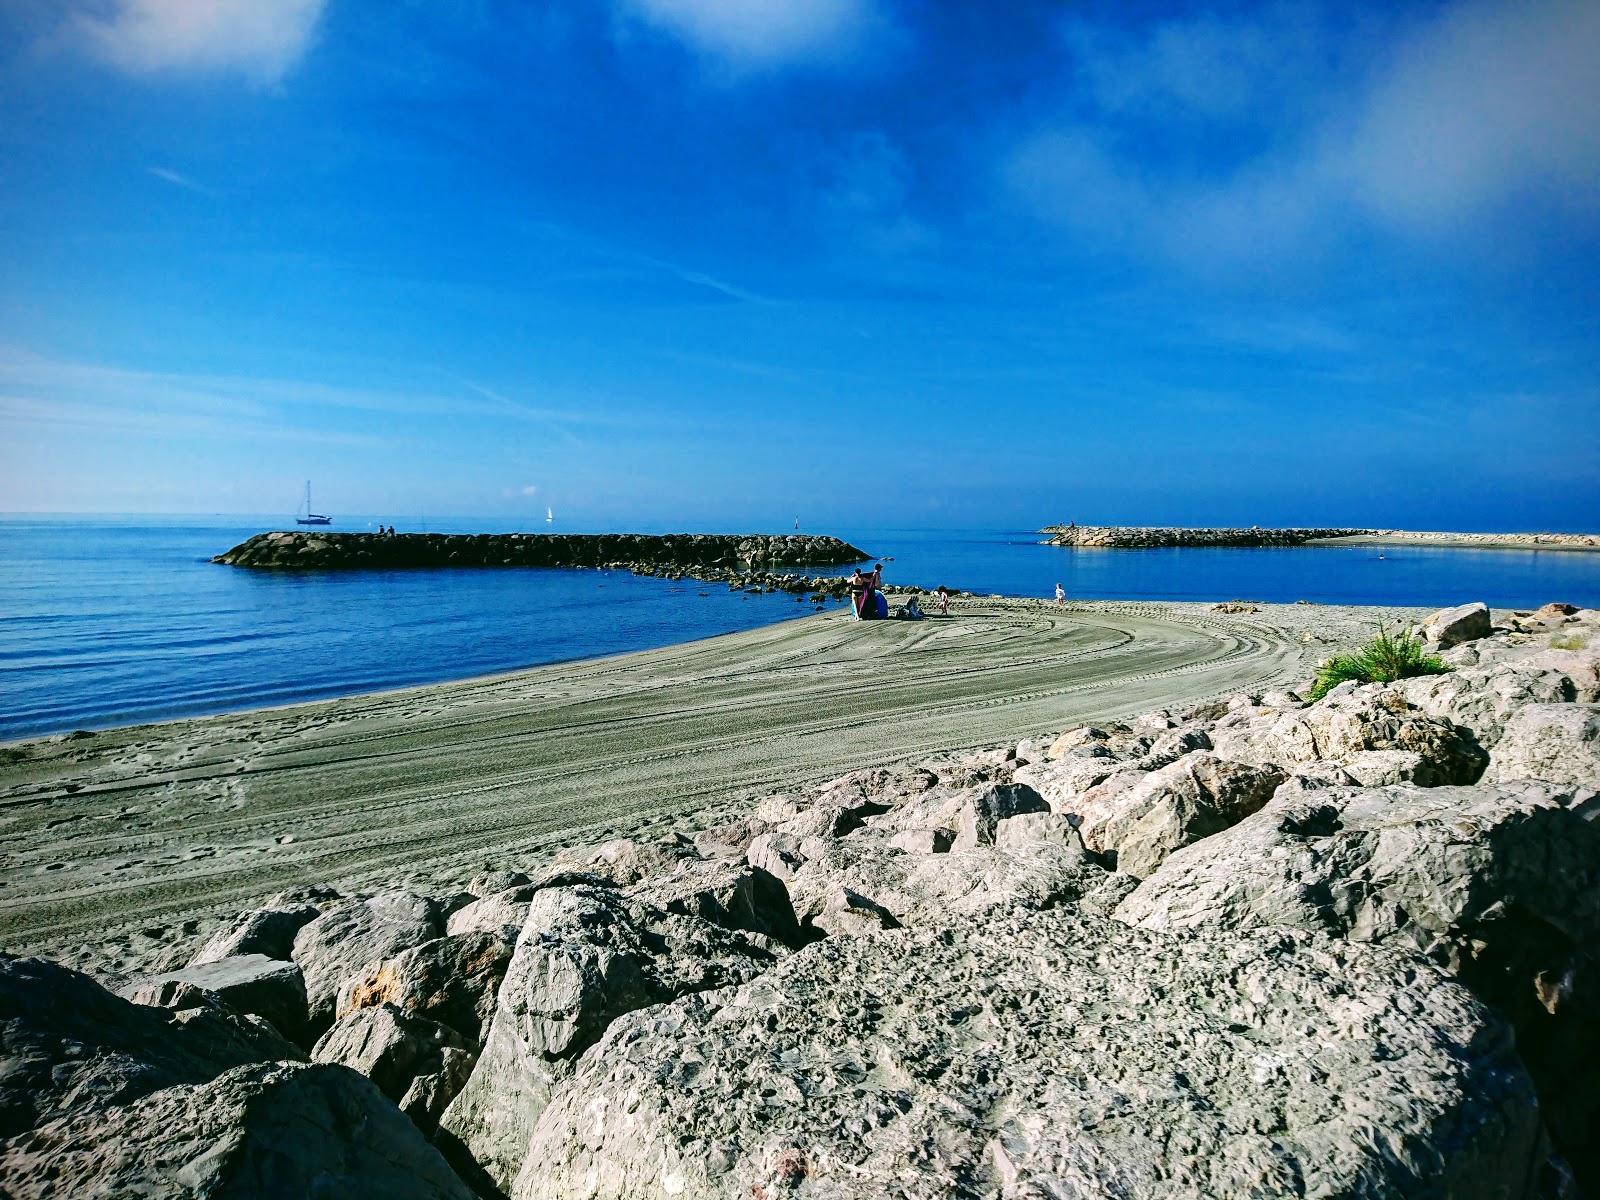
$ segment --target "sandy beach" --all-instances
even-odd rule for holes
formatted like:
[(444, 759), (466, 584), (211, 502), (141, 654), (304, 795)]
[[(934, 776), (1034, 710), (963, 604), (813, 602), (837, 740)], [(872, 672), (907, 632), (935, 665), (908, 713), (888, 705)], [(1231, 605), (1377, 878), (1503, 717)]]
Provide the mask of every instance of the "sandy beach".
[(1082, 603), (1060, 608), (1036, 600), (963, 600), (948, 619), (854, 624), (844, 610), (669, 648), (428, 687), (22, 743), (0, 750), (0, 944), (111, 976), (168, 964), (218, 919), (293, 883), (330, 883), (351, 891), (405, 880), (438, 892), (485, 868), (533, 866), (566, 846), (644, 832), (710, 826), (755, 798), (864, 767), (1048, 734), (1076, 724), (1303, 681), (1329, 651), (1367, 636), (1379, 621), (1415, 617), (1419, 610), (1279, 604), (1230, 615), (1204, 604)]

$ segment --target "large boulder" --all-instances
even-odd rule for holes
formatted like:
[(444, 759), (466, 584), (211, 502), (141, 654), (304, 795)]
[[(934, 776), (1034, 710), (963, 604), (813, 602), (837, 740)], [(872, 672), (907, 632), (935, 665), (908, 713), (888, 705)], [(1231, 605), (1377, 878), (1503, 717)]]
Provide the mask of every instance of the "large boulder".
[(716, 1200), (795, 1193), (855, 1200), (952, 1196), (1186, 1198), (1289, 1195), (1525, 1197), (1543, 1149), (1538, 1107), (1504, 1025), (1464, 989), (1410, 956), (1283, 931), (1174, 936), (1136, 932), (1068, 910), (1015, 909), (812, 945), (751, 984), (639, 1011), (617, 1021), (544, 1110), (511, 1195), (528, 1200), (684, 1195)]
[(1490, 611), (1485, 604), (1477, 602), (1438, 612), (1429, 617), (1424, 624), (1423, 633), (1426, 640), (1444, 649), (1468, 641), (1488, 636), (1493, 631)]
[(1265, 809), (1224, 833), (1175, 853), (1116, 909), (1116, 916), (1143, 929), (1181, 932), (1295, 927), (1355, 941), (1388, 944), (1426, 955), (1506, 1012), (1515, 1024), (1520, 1049), (1534, 1076), (1552, 1135), (1588, 1190), (1600, 1179), (1600, 904), (1600, 825), (1585, 818), (1593, 791), (1526, 782), (1426, 789), (1402, 786), (1373, 789), (1336, 788), (1276, 798)]
[(0, 1168), (8, 1196), (145, 1197), (179, 1200), (228, 1197), (310, 1197), (346, 1200), (471, 1200), (472, 1195), (410, 1121), (366, 1079), (345, 1067), (319, 1064), (273, 1063), (238, 1067), (205, 1082), (179, 1083), (104, 1110), (76, 1107), (5, 1143)]
[(1397, 750), (1418, 754), (1425, 763), (1431, 781), (1440, 785), (1473, 783), (1480, 777), (1487, 759), (1471, 733), (1411, 705), (1403, 691), (1391, 685), (1372, 684), (1334, 691), (1314, 705), (1298, 710), (1243, 709), (1219, 721), (1210, 733), (1217, 756), (1239, 762), (1287, 766), (1327, 760), (1341, 765), (1368, 751)]
[(347, 981), (339, 993), (336, 1016), (341, 1019), (358, 1009), (390, 1004), (405, 1012), (444, 1024), (457, 1031), (474, 1048), (480, 1043), (482, 1029), (494, 1011), (496, 995), (512, 955), (514, 943), (497, 931), (490, 933), (469, 933), (435, 939), (368, 967)]
[(288, 1041), (299, 1043), (305, 1040), (307, 1016), (306, 990), (300, 969), (293, 963), (255, 953), (189, 966), (178, 971), (134, 981), (120, 991), (125, 998), (140, 1004), (170, 1007), (184, 988), (210, 994), (236, 1012), (258, 1016), (270, 1023)]
[(386, 960), (440, 936), (443, 931), (440, 913), (432, 902), (410, 893), (387, 893), (362, 902), (348, 904), (324, 913), (301, 928), (295, 938), (292, 956), (303, 972), (307, 994), (310, 1035), (319, 1037), (335, 1020), (339, 992), (349, 981), (363, 974), (368, 962)]
[(432, 1133), (443, 1110), (465, 1082), (477, 1058), (460, 1034), (447, 1026), (403, 1010), (389, 1003), (375, 1007), (361, 1008), (340, 1019), (319, 1041), (311, 1053), (312, 1061), (343, 1064), (370, 1078), (388, 1098), (400, 1105), (424, 1133)]
[(236, 1066), (300, 1055), (261, 1021), (204, 1005), (178, 1012), (136, 1004), (114, 995), (89, 977), (47, 960), (0, 955), (0, 1138), (12, 1138), (68, 1112), (128, 1104), (159, 1089), (205, 1082)]
[(1390, 686), (1423, 712), (1469, 729), (1480, 746), (1490, 750), (1498, 744), (1507, 722), (1531, 705), (1600, 701), (1600, 654), (1559, 650), (1525, 654), (1514, 659), (1480, 665), (1464, 663), (1449, 673), (1402, 680)]
[(602, 1037), (610, 1023), (625, 1013), (695, 991), (742, 983), (769, 968), (776, 959), (770, 942), (693, 917), (667, 911), (611, 888), (581, 886), (541, 890), (532, 898), (527, 919), (506, 974), (478, 1065), (442, 1118), (439, 1142), (476, 1190), (489, 1195), (508, 1189), (522, 1163), (534, 1123), (577, 1059)]
[(1223, 830), (1264, 806), (1287, 775), (1274, 764), (1259, 765), (1222, 760), (1210, 751), (1197, 750), (1160, 769), (1126, 781), (1126, 786), (1112, 787), (1110, 781), (1089, 790), (1069, 812), (1086, 847), (1094, 851), (1115, 854), (1118, 869), (1139, 877), (1149, 875), (1171, 851)]
[(958, 812), (954, 848), (967, 849), (994, 844), (996, 826), (1002, 821), (1021, 814), (1050, 811), (1050, 806), (1038, 792), (1026, 784), (1009, 783), (991, 785), (965, 798)]
[(667, 912), (696, 917), (728, 929), (760, 934), (786, 945), (797, 945), (801, 935), (787, 890), (779, 878), (761, 868), (733, 862), (687, 862), (672, 875), (649, 880), (630, 889), (636, 897)]
[(589, 871), (603, 877), (620, 887), (625, 887), (653, 877), (674, 872), (683, 862), (701, 857), (692, 840), (679, 834), (654, 842), (638, 842), (624, 837), (594, 846), (573, 848), (560, 852), (553, 864), (553, 871)]
[(1485, 782), (1498, 782), (1522, 779), (1541, 780), (1556, 784), (1600, 787), (1600, 704), (1549, 704), (1528, 706), (1510, 720), (1492, 754)]
[(190, 966), (198, 966), (237, 957), (256, 955), (282, 960), (291, 959), (295, 937), (301, 928), (320, 915), (321, 910), (313, 904), (301, 904), (283, 908), (268, 908), (249, 911), (217, 930), (190, 960)]

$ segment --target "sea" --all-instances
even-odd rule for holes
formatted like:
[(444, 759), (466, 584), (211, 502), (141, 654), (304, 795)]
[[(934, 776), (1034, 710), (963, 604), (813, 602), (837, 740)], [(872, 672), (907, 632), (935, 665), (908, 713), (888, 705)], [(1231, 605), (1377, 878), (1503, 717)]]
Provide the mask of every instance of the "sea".
[[(811, 615), (811, 602), (785, 593), (759, 594), (609, 571), (517, 568), (309, 573), (256, 572), (213, 564), (209, 559), (258, 532), (295, 526), (273, 517), (0, 516), (0, 741), (240, 710), (462, 678), (668, 645)], [(885, 582), (1048, 599), (1059, 582), (1070, 598), (1450, 606), (1480, 599), (1494, 608), (1531, 608), (1553, 600), (1600, 607), (1600, 555), (1574, 552), (1353, 547), (1089, 550), (1045, 546), (1035, 530), (954, 530), (833, 527), (811, 531), (842, 537), (884, 563)], [(403, 532), (602, 532), (561, 523), (431, 519), (395, 524)], [(337, 520), (332, 530), (365, 532), (376, 518)]]

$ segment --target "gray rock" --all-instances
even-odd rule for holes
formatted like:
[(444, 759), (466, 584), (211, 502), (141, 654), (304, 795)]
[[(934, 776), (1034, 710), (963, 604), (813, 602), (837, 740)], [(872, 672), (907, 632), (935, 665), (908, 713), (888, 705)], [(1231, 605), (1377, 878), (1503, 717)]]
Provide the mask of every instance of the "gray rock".
[(446, 930), (447, 936), (459, 936), (472, 933), (485, 933), (498, 934), (513, 943), (525, 922), (528, 905), (538, 888), (524, 884), (482, 898), (457, 910), (448, 919)]
[(388, 1005), (451, 1027), (473, 1048), (479, 1044), (482, 1027), (493, 1014), (497, 992), (511, 959), (514, 942), (496, 933), (470, 933), (434, 939), (373, 965), (346, 981), (339, 992), (336, 1016), (341, 1019), (359, 1009)]
[(263, 955), (272, 959), (287, 960), (291, 958), (295, 936), (302, 927), (320, 915), (320, 909), (310, 903), (287, 908), (266, 908), (243, 913), (233, 922), (219, 929), (190, 960), (190, 966), (196, 966), (247, 955)]
[(1435, 613), (1425, 621), (1423, 632), (1426, 639), (1442, 648), (1448, 648), (1464, 642), (1487, 636), (1492, 632), (1491, 616), (1488, 607), (1481, 602), (1464, 605)]
[(1538, 1083), (1547, 1123), (1587, 1189), (1600, 1179), (1594, 1131), (1600, 1130), (1600, 976), (1593, 950), (1600, 932), (1600, 829), (1572, 804), (1591, 795), (1535, 782), (1472, 787), (1332, 789), (1297, 798), (1276, 797), (1265, 809), (1224, 833), (1175, 853), (1122, 904), (1114, 915), (1142, 928), (1179, 931), (1295, 927), (1355, 941), (1388, 944), (1426, 955), (1507, 1012), (1516, 1023), (1521, 1050)]
[(1585, 674), (1577, 663), (1553, 664), (1530, 655), (1525, 659), (1482, 667), (1465, 667), (1443, 675), (1426, 676), (1400, 681), (1390, 686), (1423, 711), (1469, 729), (1480, 746), (1490, 750), (1498, 744), (1507, 722), (1529, 705), (1600, 700), (1600, 694), (1587, 694), (1573, 677)]
[(1438, 780), (1430, 763), (1418, 752), (1392, 749), (1357, 752), (1344, 760), (1341, 769), (1356, 785), (1371, 787), (1414, 781), (1418, 786), (1433, 786), (1443, 781)]
[(995, 845), (997, 850), (1018, 853), (1026, 852), (1032, 843), (1051, 842), (1081, 850), (1085, 848), (1082, 837), (1067, 816), (1053, 812), (1037, 812), (1023, 814), (998, 821), (995, 832)]
[(1197, 728), (1178, 728), (1165, 732), (1158, 736), (1148, 751), (1134, 765), (1137, 770), (1154, 771), (1173, 763), (1193, 751), (1212, 749), (1212, 743), (1205, 730)]
[(765, 870), (742, 863), (689, 862), (674, 874), (641, 883), (631, 890), (635, 897), (667, 912), (696, 917), (725, 928), (764, 935), (786, 945), (798, 945), (800, 931), (786, 887), (777, 877)]
[(391, 958), (437, 937), (443, 932), (434, 906), (424, 898), (404, 893), (377, 897), (326, 912), (303, 927), (296, 936), (292, 956), (303, 972), (307, 994), (310, 1035), (319, 1037), (335, 1020), (338, 993), (348, 981), (361, 975), (369, 962)]
[(996, 827), (1000, 821), (1025, 813), (1049, 811), (1050, 806), (1038, 792), (1026, 784), (1012, 783), (992, 785), (966, 798), (960, 810), (954, 847), (962, 849), (993, 845)]
[(639, 1011), (617, 1021), (543, 1112), (511, 1195), (526, 1200), (684, 1195), (709, 1199), (796, 1194), (835, 1197), (1047, 1196), (1177, 1200), (1255, 1195), (1524, 1197), (1543, 1148), (1537, 1105), (1505, 1027), (1465, 990), (1407, 956), (1283, 931), (1177, 936), (1134, 933), (1070, 911), (1009, 909), (946, 924), (816, 943), (750, 984)]
[(438, 1140), (464, 1176), (479, 1192), (505, 1191), (520, 1168), (534, 1121), (575, 1062), (619, 1015), (687, 993), (745, 982), (777, 961), (765, 941), (689, 916), (667, 912), (610, 888), (574, 887), (541, 890), (531, 900), (528, 918), (504, 980), (484, 1047), (468, 1082), (443, 1115)]
[(89, 977), (46, 960), (0, 955), (0, 1139), (10, 1139), (73, 1110), (100, 1112), (175, 1085), (205, 1082), (239, 1065), (301, 1055), (259, 1021), (222, 1009), (203, 1007), (182, 1013), (135, 1004), (112, 994)]
[(14, 1196), (141, 1197), (163, 1200), (199, 1200), (203, 1197), (339, 1197), (343, 1200), (471, 1200), (471, 1194), (414, 1126), (369, 1081), (344, 1067), (318, 1064), (274, 1063), (239, 1067), (206, 1082), (177, 1084), (101, 1112), (77, 1108), (10, 1141), (5, 1148), (3, 1171), (7, 1192)]
[(656, 876), (673, 873), (684, 861), (699, 859), (699, 852), (691, 840), (679, 834), (656, 842), (642, 843), (624, 838), (615, 839), (597, 846), (567, 850), (558, 855), (552, 869), (559, 871), (588, 871), (609, 879), (618, 887), (626, 887)]
[(401, 1106), (425, 1134), (432, 1134), (445, 1107), (465, 1082), (476, 1059), (459, 1033), (444, 1025), (387, 1004), (355, 1010), (338, 1021), (319, 1041), (312, 1052), (312, 1061), (342, 1064), (368, 1077), (390, 1099)]
[(185, 987), (213, 995), (222, 1003), (239, 1013), (256, 1015), (269, 1022), (287, 1041), (299, 1043), (305, 1039), (307, 1016), (306, 991), (301, 971), (294, 963), (252, 954), (186, 967), (179, 971), (135, 981), (119, 992), (134, 1003), (164, 1007), (172, 1007), (177, 996)]
[(807, 857), (800, 837), (791, 834), (772, 832), (759, 835), (752, 840), (746, 852), (747, 860), (752, 867), (761, 870), (782, 881), (789, 882)]
[(910, 854), (940, 854), (948, 852), (952, 847), (955, 835), (953, 830), (941, 828), (932, 829), (912, 829), (902, 830), (890, 837), (888, 844), (891, 848), (899, 849)]
[(529, 876), (522, 872), (511, 870), (484, 871), (476, 875), (468, 882), (466, 890), (478, 899), (484, 899), (531, 883)]
[(1493, 752), (1484, 781), (1494, 783), (1530, 778), (1557, 784), (1600, 786), (1600, 704), (1551, 704), (1528, 706), (1510, 720)]
[(1256, 765), (1225, 760), (1208, 751), (1194, 751), (1168, 766), (1150, 773), (1120, 775), (1085, 793), (1069, 810), (1086, 847), (1099, 853), (1114, 852), (1118, 868), (1140, 877), (1151, 873), (1172, 850), (1219, 832), (1263, 806), (1286, 777), (1285, 772), (1273, 764)]

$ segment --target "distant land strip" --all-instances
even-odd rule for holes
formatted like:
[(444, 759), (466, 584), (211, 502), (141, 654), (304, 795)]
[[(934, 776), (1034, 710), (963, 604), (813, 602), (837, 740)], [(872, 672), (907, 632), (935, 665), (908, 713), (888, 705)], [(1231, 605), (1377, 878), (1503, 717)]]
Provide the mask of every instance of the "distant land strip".
[(838, 538), (817, 535), (597, 534), (397, 534), (282, 531), (260, 534), (213, 558), (212, 562), (248, 568), (318, 570), (442, 568), (511, 566), (563, 568), (600, 567), (674, 569), (835, 566), (861, 562), (870, 556)]
[(1265, 547), (1315, 545), (1429, 546), (1450, 548), (1600, 551), (1600, 535), (1561, 533), (1469, 533), (1341, 528), (1209, 528), (1054, 526), (1039, 530), (1048, 537), (1045, 544), (1070, 547), (1133, 549), (1169, 547)]

